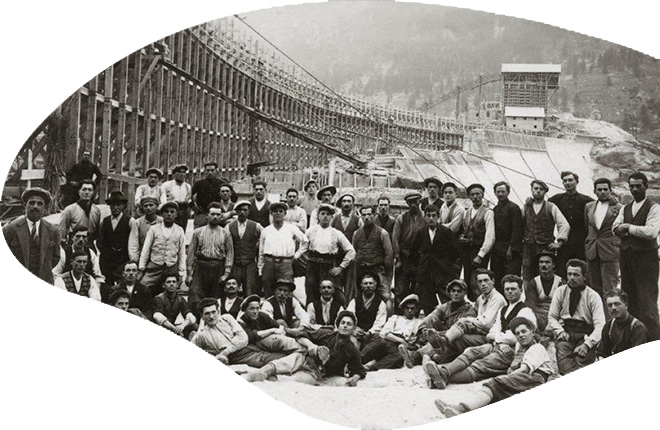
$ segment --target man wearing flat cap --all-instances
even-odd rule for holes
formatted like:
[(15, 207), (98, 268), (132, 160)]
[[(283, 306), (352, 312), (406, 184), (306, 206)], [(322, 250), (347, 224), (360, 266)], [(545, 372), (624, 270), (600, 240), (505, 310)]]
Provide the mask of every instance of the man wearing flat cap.
[(152, 226), (162, 222), (163, 218), (157, 214), (159, 203), (156, 198), (150, 196), (146, 196), (141, 199), (140, 203), (141, 211), (145, 214), (136, 220), (136, 228), (131, 230), (131, 233), (129, 237), (129, 257), (131, 261), (138, 263), (147, 233)]
[(166, 275), (177, 275), (181, 281), (186, 279), (186, 263), (185, 234), (182, 228), (174, 223), (178, 213), (178, 205), (174, 202), (166, 202), (160, 209), (164, 222), (155, 224), (147, 233), (139, 261), (140, 280), (143, 285), (149, 288), (155, 297), (163, 291), (163, 280)]
[(192, 207), (195, 211), (194, 228), (198, 228), (207, 224), (207, 208), (210, 203), (215, 201), (217, 202), (221, 200), (220, 189), (222, 185), (229, 181), (217, 177), (219, 171), (217, 162), (212, 161), (204, 163), (205, 178), (194, 183), (191, 190), (192, 196)]
[(273, 294), (275, 283), (278, 279), (286, 279), (293, 280), (294, 276), (293, 267), (293, 260), (300, 257), (302, 250), (296, 251), (296, 244), (301, 245), (307, 242), (307, 237), (296, 227), (284, 221), (287, 205), (281, 202), (270, 203), (269, 207), (273, 223), (264, 228), (260, 236), (259, 248), (258, 271), (264, 296), (268, 297)]
[(269, 208), (272, 202), (269, 201), (267, 197), (267, 183), (263, 180), (259, 179), (252, 184), (253, 192), (253, 197), (249, 200), (251, 204), (248, 216), (249, 219), (259, 223), (264, 228), (270, 224), (269, 212), (270, 213)]
[(164, 182), (161, 186), (160, 205), (169, 202), (176, 202), (179, 208), (179, 212), (175, 221), (182, 229), (186, 230), (190, 212), (190, 205), (192, 197), (192, 188), (190, 184), (184, 181), (186, 175), (189, 169), (185, 164), (178, 164), (172, 170), (174, 179)]
[(147, 180), (147, 184), (145, 184), (138, 186), (135, 192), (135, 207), (139, 209), (139, 204), (143, 196), (150, 196), (160, 200), (161, 196), (161, 187), (158, 182), (163, 179), (163, 173), (159, 168), (152, 167), (145, 172), (145, 176)]
[(278, 279), (275, 284), (275, 290), (274, 295), (266, 299), (261, 306), (261, 311), (267, 314), (285, 328), (292, 328), (309, 327), (310, 323), (309, 316), (300, 303), (292, 294), (296, 287), (295, 283), (291, 280), (285, 279)]
[(305, 194), (299, 198), (299, 205), (306, 213), (307, 224), (305, 229), (310, 226), (310, 218), (313, 211), (317, 208), (320, 203), (320, 199), (317, 198), (318, 184), (316, 180), (312, 179), (305, 183), (303, 189), (305, 192)]
[(475, 301), (478, 295), (476, 287), (476, 280), (472, 278), (474, 271), (478, 268), (487, 268), (490, 258), (490, 252), (495, 242), (495, 228), (493, 211), (483, 205), (484, 187), (480, 184), (471, 184), (466, 190), (473, 206), (467, 209), (463, 219), (463, 231), (459, 238), (459, 245), (464, 273), (464, 278), (469, 287), (468, 296), (471, 301)]
[(226, 228), (231, 235), (234, 249), (234, 260), (230, 276), (236, 278), (238, 282), (242, 285), (246, 295), (250, 295), (259, 293), (261, 289), (258, 274), (257, 261), (260, 237), (263, 229), (260, 224), (248, 219), (249, 208), (252, 204), (246, 200), (242, 200), (235, 203), (234, 210), (237, 215), (237, 219), (230, 221)]
[[(329, 185), (320, 189), (317, 194), (317, 197), (320, 202), (319, 204), (323, 203), (325, 204), (332, 205), (332, 200), (336, 194), (337, 191), (335, 186)], [(310, 218), (309, 227), (311, 227), (318, 223), (318, 214), (317, 207), (311, 212)]]
[(121, 273), (123, 269), (124, 264), (130, 260), (129, 255), (129, 238), (132, 231), (137, 228), (135, 219), (124, 214), (128, 200), (121, 191), (113, 191), (105, 202), (110, 206), (111, 214), (102, 220), (97, 244), (99, 251), (99, 264), (106, 281), (107, 288), (102, 289), (102, 295), (105, 303), (107, 301), (109, 293), (109, 287), (120, 281), (122, 277)]
[[(532, 199), (527, 201), (522, 209), (524, 230), (523, 237), (523, 252), (522, 271), (523, 279), (527, 282), (539, 274), (534, 266), (534, 257), (543, 250), (549, 250), (554, 253), (566, 242), (570, 229), (568, 222), (556, 205), (545, 200), (545, 196), (549, 188), (543, 181), (536, 179), (531, 182)], [(554, 233), (556, 226), (558, 234), (556, 240)]]
[(434, 177), (429, 177), (424, 180), (424, 185), (427, 192), (427, 197), (421, 199), (420, 208), (422, 212), (427, 206), (432, 204), (439, 208), (441, 208), (444, 202), (440, 197), (440, 193), (443, 186), (443, 184), (438, 178)]
[(418, 255), (415, 251), (417, 245), (414, 241), (418, 231), (426, 228), (427, 224), (423, 214), (420, 209), (421, 194), (418, 192), (409, 192), (404, 197), (409, 209), (398, 216), (395, 222), (392, 238), (392, 245), (395, 263), (395, 297), (399, 300), (412, 293), (416, 284), (416, 278), (418, 259)]
[(22, 193), (21, 199), (25, 207), (25, 215), (19, 217), (3, 227), (3, 233), (10, 250), (17, 260), (33, 274), (50, 284), (54, 282), (52, 270), (60, 260), (60, 234), (58, 228), (41, 218), (48, 212), (48, 207), (51, 202), (51, 196), (49, 192), (40, 188), (30, 188)]

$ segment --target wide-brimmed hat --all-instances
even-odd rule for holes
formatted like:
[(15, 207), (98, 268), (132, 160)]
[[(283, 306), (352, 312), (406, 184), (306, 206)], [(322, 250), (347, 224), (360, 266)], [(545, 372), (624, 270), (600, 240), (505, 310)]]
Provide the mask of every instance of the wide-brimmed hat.
[(175, 166), (174, 166), (172, 170), (172, 174), (177, 173), (181, 171), (181, 172), (186, 173), (190, 169), (184, 164), (179, 164)]
[(286, 211), (288, 208), (287, 204), (283, 202), (274, 202), (269, 205), (269, 212), (271, 212), (276, 209), (278, 208), (282, 208), (283, 209)]
[(437, 177), (431, 177), (424, 179), (424, 186), (427, 187), (428, 187), (430, 183), (435, 183), (438, 187), (440, 189), (442, 188), (443, 184)]
[(332, 195), (332, 196), (336, 195), (337, 191), (336, 187), (335, 187), (331, 185), (327, 185), (319, 190), (317, 193), (317, 199), (321, 200), (321, 195), (326, 191), (330, 191)]
[(128, 202), (128, 198), (126, 198), (122, 191), (112, 191), (109, 196), (106, 200), (106, 204), (111, 204), (116, 203), (127, 204)]
[(414, 192), (409, 192), (404, 195), (404, 200), (407, 201), (411, 199), (421, 199), (422, 197), (421, 193), (420, 193), (416, 191), (412, 191)]
[(341, 203), (344, 197), (350, 197), (352, 200), (354, 204), (355, 200), (355, 196), (351, 193), (343, 193), (337, 198), (336, 202), (336, 206), (339, 207), (341, 206)]
[(149, 168), (145, 173), (145, 177), (147, 177), (152, 173), (156, 173), (160, 179), (163, 177), (163, 173), (162, 170), (158, 169), (159, 168), (151, 167), (153, 168)]
[(418, 304), (419, 302), (419, 297), (415, 294), (410, 294), (404, 298), (399, 304), (399, 308), (403, 308), (404, 305), (408, 302), (414, 302)]
[(260, 296), (256, 294), (252, 294), (244, 299), (241, 303), (240, 306), (240, 310), (244, 312), (249, 304), (250, 303), (255, 301), (259, 303), (261, 303), (261, 298)]
[(170, 207), (172, 207), (176, 209), (178, 212), (179, 207), (178, 203), (171, 201), (173, 202), (167, 202), (161, 205), (159, 209), (160, 209), (161, 212)]
[(30, 188), (24, 191), (21, 196), (21, 200), (26, 204), (30, 196), (39, 196), (43, 198), (45, 202), (45, 205), (49, 205), (52, 200), (52, 197), (49, 191), (39, 187), (33, 187), (35, 188)]
[(291, 280), (287, 279), (280, 279), (278, 280), (277, 280), (274, 286), (275, 290), (279, 285), (284, 285), (288, 287), (290, 292), (295, 291), (296, 287), (295, 283)]
[(468, 196), (472, 189), (477, 188), (481, 189), (482, 192), (485, 192), (485, 188), (483, 185), (476, 183), (469, 185), (466, 190)]
[(315, 180), (312, 179), (305, 182), (303, 189), (304, 190), (306, 191), (309, 185), (314, 184), (318, 186), (318, 182)]
[(252, 204), (250, 201), (246, 200), (242, 200), (237, 202), (236, 202), (234, 206), (234, 209), (238, 209), (241, 206), (247, 205), (248, 207), (248, 208), (252, 206)]
[(140, 199), (139, 203), (140, 207), (149, 202), (154, 203), (157, 207), (160, 203), (159, 201), (156, 197), (152, 196), (144, 196)]

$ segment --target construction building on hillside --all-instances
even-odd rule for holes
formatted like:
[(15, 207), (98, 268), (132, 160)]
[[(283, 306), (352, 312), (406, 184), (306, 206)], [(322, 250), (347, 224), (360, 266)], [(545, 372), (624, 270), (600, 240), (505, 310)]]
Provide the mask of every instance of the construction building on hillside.
[(544, 129), (545, 112), (544, 108), (536, 107), (522, 107), (506, 106), (504, 114), (505, 120), (505, 126), (509, 128), (520, 129), (532, 131), (540, 131)]

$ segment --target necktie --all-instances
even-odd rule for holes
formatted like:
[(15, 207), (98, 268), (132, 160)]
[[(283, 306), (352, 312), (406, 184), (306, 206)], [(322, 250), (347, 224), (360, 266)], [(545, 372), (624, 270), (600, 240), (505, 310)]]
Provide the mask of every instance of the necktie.
[(33, 224), (31, 228), (31, 240), (36, 243), (38, 238), (37, 237), (37, 231), (36, 224)]

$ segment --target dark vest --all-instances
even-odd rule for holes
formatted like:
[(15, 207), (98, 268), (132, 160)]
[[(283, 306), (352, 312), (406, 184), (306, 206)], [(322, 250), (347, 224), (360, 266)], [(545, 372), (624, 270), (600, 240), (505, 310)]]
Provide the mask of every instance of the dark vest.
[[(74, 251), (71, 246), (67, 246), (65, 253), (65, 261), (64, 265), (63, 272), (70, 272), (72, 269), (71, 262)], [(84, 248), (87, 255), (87, 264), (84, 272), (91, 276), (94, 276), (93, 270), (93, 266), (91, 256), (92, 251), (88, 248)]]
[(229, 230), (232, 236), (234, 251), (234, 262), (245, 265), (251, 262), (255, 261), (257, 255), (258, 241), (256, 233), (257, 230), (256, 223), (246, 221), (246, 229), (243, 238), (241, 239), (238, 232), (238, 222), (232, 222), (229, 226)]
[[(32, 273), (39, 277), (41, 270), (41, 250), (40, 241), (41, 237), (40, 234), (46, 234), (43, 232), (38, 232), (38, 237), (34, 241), (31, 234), (29, 237), (29, 257), (28, 270)], [(29, 233), (29, 226), (28, 231)]]
[(70, 271), (61, 276), (61, 278), (63, 281), (68, 292), (76, 294), (87, 297), (89, 297), (89, 292), (91, 285), (90, 281), (91, 277), (83, 275), (82, 280), (80, 291), (76, 291), (72, 273)]
[(382, 301), (381, 297), (376, 293), (369, 308), (365, 308), (362, 295), (361, 293), (355, 297), (356, 307), (355, 306), (357, 321), (357, 326), (366, 331), (368, 331), (372, 327), (376, 317), (379, 306)]
[(506, 318), (504, 316), (506, 311), (510, 305), (504, 306), (500, 311), (500, 319), (502, 330), (502, 332), (506, 332), (509, 327), (509, 323), (517, 316), (521, 309), (527, 307), (524, 302), (520, 301), (522, 302), (517, 303), (509, 314)]
[(102, 222), (100, 230), (100, 235), (104, 249), (100, 254), (107, 253), (106, 257), (109, 257), (114, 260), (128, 260), (128, 241), (130, 233), (129, 221), (129, 217), (124, 214), (119, 221), (115, 230), (113, 232), (111, 221), (111, 216), (107, 216)]
[[(621, 241), (620, 248), (624, 250), (631, 249), (634, 251), (644, 251), (657, 249), (658, 247), (657, 243), (655, 239), (645, 239), (630, 235), (622, 238)], [(624, 207), (624, 223), (627, 223), (638, 226), (644, 226), (652, 204), (648, 198), (639, 209), (637, 213), (633, 218), (632, 213), (632, 202)]]
[(555, 224), (549, 202), (545, 201), (540, 209), (538, 214), (535, 213), (532, 204), (525, 205), (525, 219), (524, 242), (529, 243), (548, 244), (554, 242), (554, 230)]
[(359, 218), (354, 214), (352, 214), (348, 225), (345, 231), (343, 225), (341, 221), (341, 214), (338, 214), (333, 217), (331, 224), (331, 227), (335, 228), (344, 234), (349, 241), (352, 242), (353, 234), (358, 230), (359, 226)]
[(333, 299), (330, 308), (330, 316), (329, 314), (330, 321), (325, 321), (323, 317), (323, 310), (320, 298), (319, 300), (314, 301), (313, 304), (316, 316), (315, 320), (316, 324), (327, 325), (334, 325), (336, 317), (340, 309), (341, 305), (337, 299)]
[(477, 211), (476, 216), (471, 220), (466, 212), (463, 223), (464, 232), (463, 234), (465, 238), (469, 240), (470, 245), (476, 247), (481, 247), (484, 243), (486, 231), (485, 214), (487, 210), (486, 208), (482, 206)]
[(221, 314), (230, 314), (236, 319), (240, 310), (240, 307), (242, 300), (240, 297), (237, 297), (234, 303), (230, 309), (226, 309), (225, 302), (226, 299), (223, 298), (221, 301)]
[(283, 320), (290, 326), (295, 316), (293, 310), (293, 300), (290, 296), (286, 301), (285, 307), (286, 311), (286, 315), (282, 315), (279, 303), (274, 296), (268, 299), (273, 309), (273, 319), (278, 320)]
[(270, 215), (269, 208), (270, 203), (266, 197), (265, 203), (261, 210), (257, 209), (254, 198), (250, 199), (251, 205), (248, 214), (248, 219), (255, 221), (262, 225), (262, 227), (266, 227), (270, 224), (269, 215)]
[(353, 243), (356, 253), (356, 264), (384, 264), (384, 247), (381, 238), (381, 227), (374, 225), (368, 238), (364, 228), (358, 229), (355, 243)]

